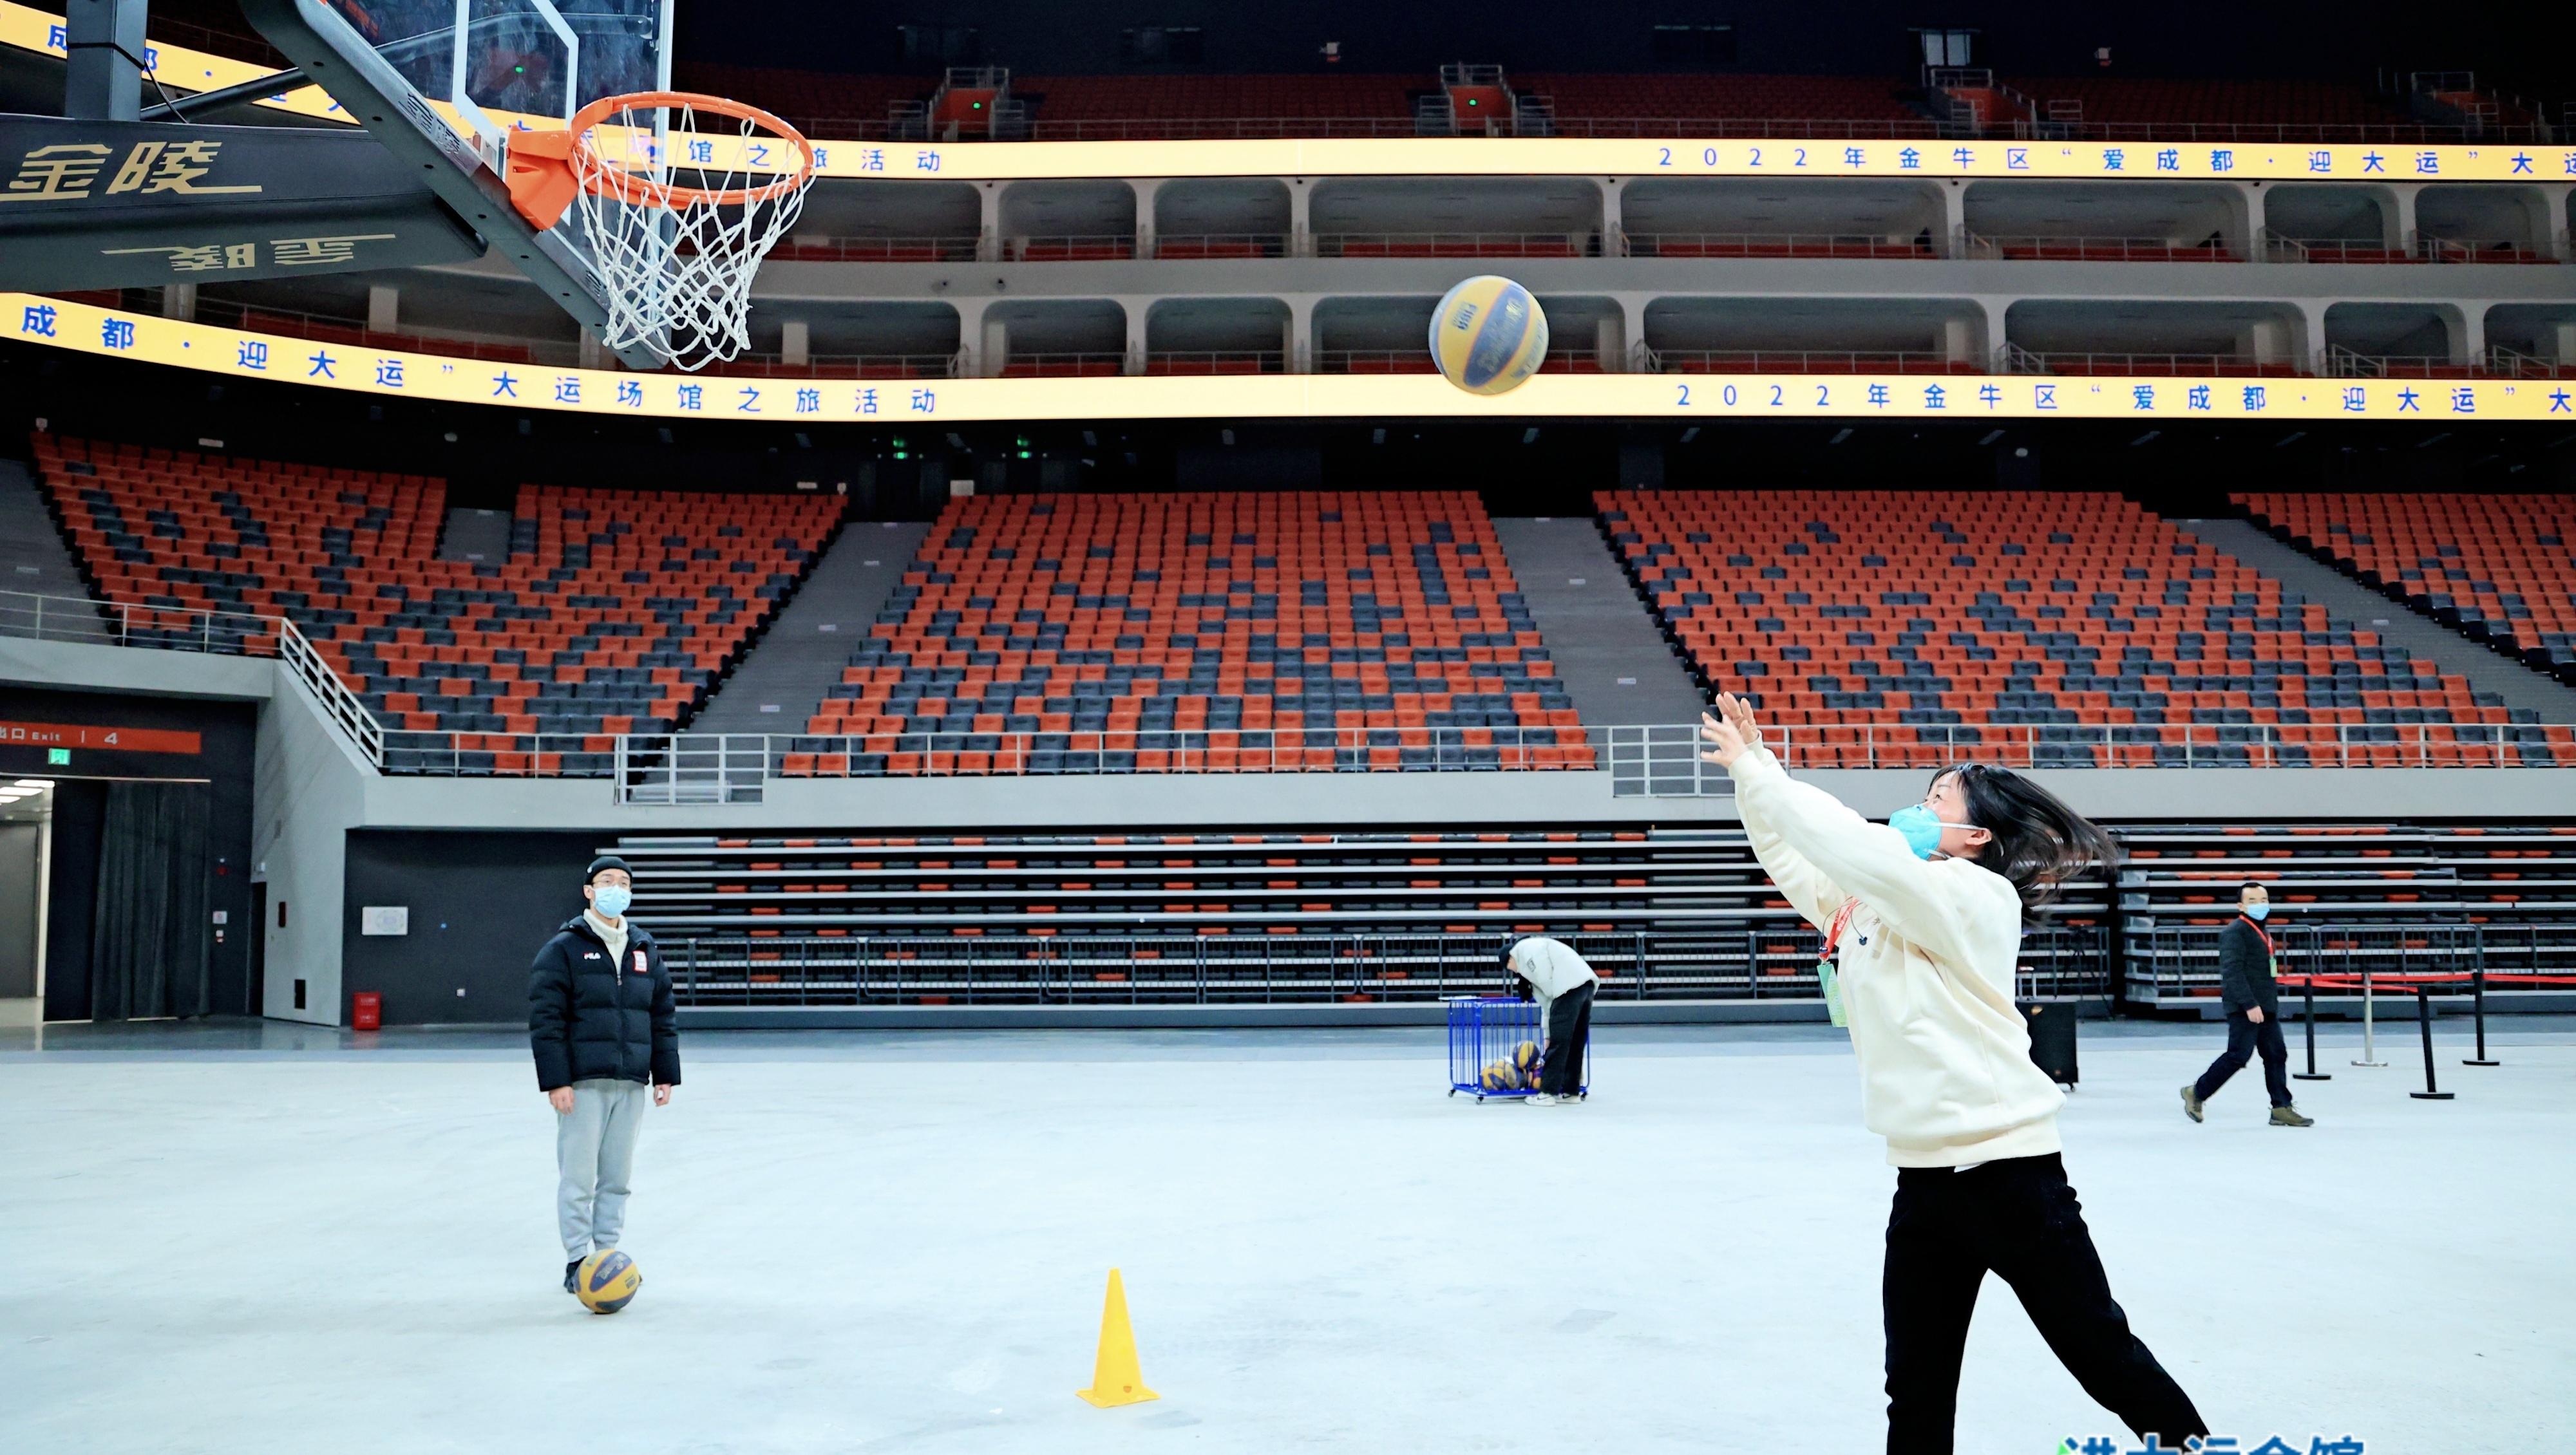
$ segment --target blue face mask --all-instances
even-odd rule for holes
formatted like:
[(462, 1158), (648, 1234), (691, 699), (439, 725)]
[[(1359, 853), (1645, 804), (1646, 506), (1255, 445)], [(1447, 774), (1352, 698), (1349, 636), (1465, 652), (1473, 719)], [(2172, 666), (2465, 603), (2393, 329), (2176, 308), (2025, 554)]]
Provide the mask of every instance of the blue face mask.
[(1902, 835), (1918, 858), (1930, 859), (1937, 851), (1945, 827), (1971, 827), (1967, 825), (1949, 825), (1940, 820), (1928, 806), (1917, 804), (1901, 809), (1890, 815), (1887, 823)]
[(595, 911), (604, 918), (615, 919), (623, 915), (631, 903), (632, 891), (629, 887), (613, 885), (595, 886), (592, 904)]
[(2267, 918), (2271, 907), (2267, 902), (2241, 908), (2242, 912), (2246, 917), (2259, 922)]

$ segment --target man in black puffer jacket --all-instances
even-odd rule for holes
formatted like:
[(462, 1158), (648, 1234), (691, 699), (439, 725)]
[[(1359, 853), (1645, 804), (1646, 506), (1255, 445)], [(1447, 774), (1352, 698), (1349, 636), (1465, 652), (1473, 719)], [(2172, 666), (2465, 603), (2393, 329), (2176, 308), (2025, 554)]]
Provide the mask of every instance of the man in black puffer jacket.
[(591, 1252), (615, 1247), (621, 1234), (634, 1149), (649, 1086), (653, 1106), (666, 1106), (680, 1078), (673, 984), (650, 933), (625, 918), (631, 895), (631, 873), (622, 858), (605, 855), (590, 864), (582, 890), (590, 906), (562, 927), (537, 954), (531, 974), (529, 1027), (538, 1082), (558, 1116), (559, 1226), (568, 1260), (563, 1286), (573, 1292), (577, 1267)]
[(2271, 1104), (2270, 1125), (2306, 1127), (2314, 1124), (2292, 1102), (2286, 1071), (2287, 1051), (2279, 1014), (2273, 941), (2263, 926), (2271, 911), (2267, 888), (2250, 881), (2241, 887), (2237, 915), (2221, 932), (2219, 946), (2221, 992), (2229, 1029), (2228, 1046), (2195, 1083), (2180, 1089), (2185, 1112), (2195, 1122), (2203, 1121), (2204, 1103), (2259, 1051)]

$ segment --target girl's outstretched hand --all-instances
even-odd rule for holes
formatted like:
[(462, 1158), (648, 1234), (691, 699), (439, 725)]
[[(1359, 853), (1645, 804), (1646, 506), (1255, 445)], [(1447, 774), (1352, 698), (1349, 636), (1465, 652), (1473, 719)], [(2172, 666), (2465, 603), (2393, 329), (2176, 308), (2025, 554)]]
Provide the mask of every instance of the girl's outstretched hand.
[(1703, 760), (1729, 767), (1743, 754), (1763, 747), (1761, 732), (1748, 703), (1730, 693), (1720, 693), (1716, 700), (1717, 716), (1703, 712), (1700, 733), (1702, 741), (1711, 746), (1701, 754)]

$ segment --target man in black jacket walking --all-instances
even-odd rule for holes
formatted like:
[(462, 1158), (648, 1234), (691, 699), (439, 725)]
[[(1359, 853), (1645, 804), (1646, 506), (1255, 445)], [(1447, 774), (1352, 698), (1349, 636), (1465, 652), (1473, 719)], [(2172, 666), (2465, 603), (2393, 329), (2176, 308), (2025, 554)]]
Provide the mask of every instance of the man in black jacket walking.
[(530, 984), (530, 1036), (539, 1086), (558, 1115), (559, 1227), (567, 1257), (564, 1287), (573, 1292), (577, 1267), (591, 1252), (616, 1247), (621, 1234), (635, 1144), (648, 1087), (653, 1105), (666, 1107), (680, 1078), (673, 985), (650, 933), (624, 918), (631, 899), (631, 873), (621, 857), (604, 856), (591, 862), (582, 888), (589, 907), (560, 928), (535, 957)]
[(2293, 1105), (2286, 1072), (2287, 1050), (2279, 1019), (2273, 944), (2262, 923), (2269, 915), (2268, 891), (2260, 883), (2245, 883), (2240, 891), (2238, 916), (2221, 931), (2219, 954), (2222, 996), (2229, 1027), (2228, 1046), (2195, 1083), (2180, 1089), (2186, 1113), (2196, 1123), (2203, 1121), (2204, 1103), (2260, 1050), (2274, 1125), (2305, 1127), (2314, 1123)]

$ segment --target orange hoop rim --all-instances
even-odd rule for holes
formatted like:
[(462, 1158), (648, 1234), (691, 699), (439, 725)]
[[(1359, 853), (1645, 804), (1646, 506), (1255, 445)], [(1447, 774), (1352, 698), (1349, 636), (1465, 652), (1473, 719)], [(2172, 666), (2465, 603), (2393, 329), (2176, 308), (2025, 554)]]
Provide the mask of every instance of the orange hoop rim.
[[(719, 96), (675, 91), (648, 91), (605, 97), (586, 106), (574, 115), (569, 125), (572, 170), (580, 176), (579, 158), (590, 158), (588, 190), (635, 206), (743, 206), (784, 196), (803, 187), (812, 179), (816, 164), (814, 146), (799, 130), (762, 108)], [(685, 108), (751, 121), (793, 144), (802, 155), (802, 166), (794, 172), (754, 187), (716, 189), (642, 183), (592, 150), (589, 138), (602, 121), (621, 110)]]

